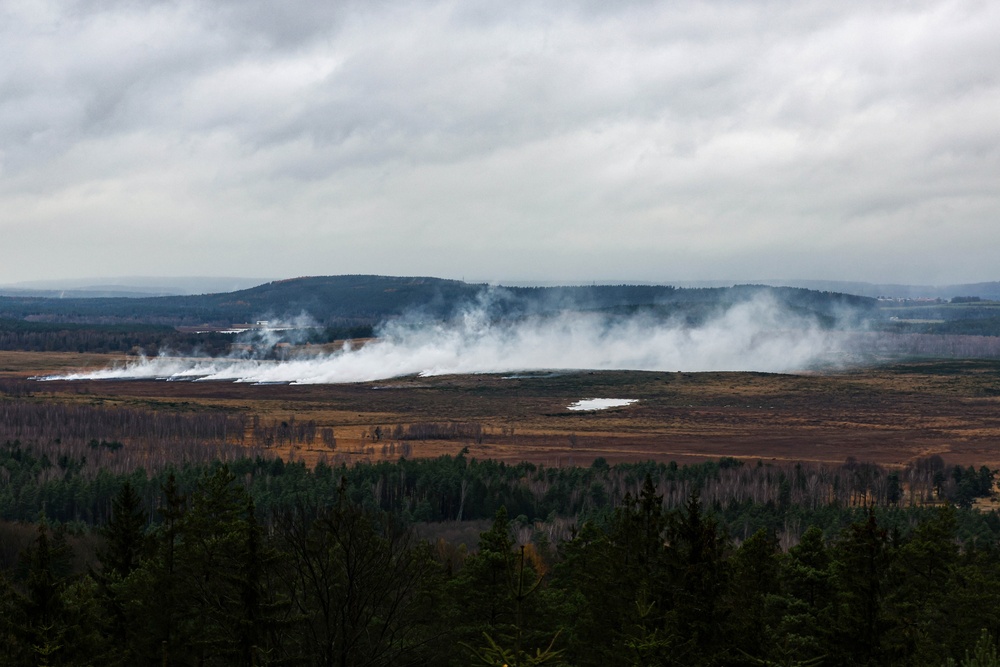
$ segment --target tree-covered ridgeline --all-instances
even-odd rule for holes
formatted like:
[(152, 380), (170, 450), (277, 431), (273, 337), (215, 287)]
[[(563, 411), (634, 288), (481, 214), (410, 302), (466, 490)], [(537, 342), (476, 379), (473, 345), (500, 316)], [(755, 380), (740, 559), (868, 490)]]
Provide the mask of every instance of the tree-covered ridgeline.
[(996, 534), (962, 539), (960, 526), (974, 512), (945, 506), (914, 512), (859, 507), (846, 525), (829, 531), (810, 525), (788, 549), (768, 527), (739, 540), (695, 489), (678, 508), (668, 509), (651, 476), (609, 510), (581, 520), (566, 539), (553, 541), (538, 533), (525, 540), (503, 505), (474, 547), (421, 540), (395, 514), (352, 500), (347, 478), (340, 478), (333, 498), (321, 501), (305, 496), (266, 523), (243, 478), (227, 465), (204, 468), (189, 491), (171, 474), (161, 483), (153, 515), (131, 482), (123, 483), (112, 500), (109, 517), (94, 533), (79, 535), (45, 521), (21, 528), (25, 546), (0, 573), (0, 663), (7, 665), (539, 665), (983, 665), (995, 657), (1000, 627), (1000, 555)]
[[(949, 465), (938, 456), (923, 458), (900, 470), (849, 460), (838, 467), (805, 463), (748, 462), (731, 458), (686, 465), (648, 461), (610, 465), (598, 458), (590, 467), (550, 467), (524, 462), (517, 465), (459, 456), (336, 464), (323, 458), (312, 468), (300, 460), (284, 460), (266, 448), (233, 444), (222, 436), (235, 426), (224, 413), (160, 413), (88, 407), (81, 414), (99, 414), (114, 437), (94, 437), (85, 418), (72, 423), (77, 430), (61, 430), (63, 436), (44, 441), (13, 439), (0, 443), (0, 520), (30, 522), (41, 516), (56, 524), (69, 523), (83, 527), (101, 524), (110, 517), (113, 496), (128, 482), (139, 495), (145, 511), (155, 518), (160, 488), (170, 475), (183, 493), (192, 491), (203, 474), (225, 463), (253, 498), (260, 518), (267, 526), (305, 497), (318, 504), (329, 504), (342, 491), (355, 504), (390, 513), (405, 524), (488, 519), (503, 505), (523, 528), (542, 521), (552, 537), (565, 537), (570, 526), (583, 518), (605, 515), (630, 495), (635, 497), (644, 478), (652, 479), (668, 510), (682, 506), (693, 490), (725, 521), (734, 535), (746, 536), (765, 526), (792, 543), (810, 522), (833, 530), (852, 520), (860, 508), (872, 506), (882, 511), (920, 512), (929, 505), (948, 503), (970, 509), (977, 498), (992, 495), (995, 473), (986, 467)], [(274, 427), (291, 442), (310, 433), (309, 421), (299, 425), (290, 418)], [(160, 439), (123, 437), (129, 428), (147, 429), (155, 425)], [(990, 531), (994, 515), (984, 514), (975, 531)], [(154, 420), (139, 428), (140, 414)], [(270, 428), (258, 427), (269, 439), (275, 437)]]
[(862, 317), (875, 313), (878, 303), (872, 298), (806, 289), (753, 285), (713, 288), (677, 288), (665, 285), (607, 285), (489, 288), (485, 285), (433, 278), (358, 275), (297, 278), (277, 281), (229, 293), (138, 298), (80, 298), (0, 297), (0, 318), (52, 322), (115, 324), (222, 325), (309, 314), (317, 323), (329, 327), (369, 326), (412, 312), (433, 319), (446, 319), (475, 303), (501, 318), (565, 310), (601, 310), (638, 307), (675, 306), (685, 313), (704, 313), (763, 296), (771, 297), (791, 310), (823, 318), (839, 318), (850, 312)]

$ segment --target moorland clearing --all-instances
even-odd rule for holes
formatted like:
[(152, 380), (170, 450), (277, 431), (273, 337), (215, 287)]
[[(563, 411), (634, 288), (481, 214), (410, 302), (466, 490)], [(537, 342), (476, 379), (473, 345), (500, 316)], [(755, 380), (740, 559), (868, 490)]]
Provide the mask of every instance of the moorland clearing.
[[(343, 461), (456, 454), (467, 447), (470, 456), (556, 465), (587, 465), (600, 456), (611, 462), (651, 459), (683, 463), (729, 456), (749, 460), (842, 463), (849, 457), (895, 467), (934, 453), (955, 464), (1000, 466), (1000, 361), (915, 361), (878, 367), (803, 374), (580, 371), (397, 378), (389, 381), (333, 385), (257, 385), (220, 382), (108, 381), (28, 381), (31, 376), (102, 366), (122, 358), (95, 354), (1, 352), (0, 379), (31, 388), (32, 400), (179, 411), (216, 410), (240, 412), (265, 424), (314, 422), (317, 429), (332, 428), (337, 442), (333, 449), (317, 438), (312, 443), (275, 444), (276, 453), (314, 461), (322, 457)], [(588, 398), (639, 399), (633, 405), (584, 413), (567, 409), (572, 402)]]

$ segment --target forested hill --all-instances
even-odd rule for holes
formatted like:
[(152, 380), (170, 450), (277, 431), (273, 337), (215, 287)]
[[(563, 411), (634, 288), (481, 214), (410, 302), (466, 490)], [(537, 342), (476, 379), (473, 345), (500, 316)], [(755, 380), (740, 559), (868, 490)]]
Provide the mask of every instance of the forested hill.
[(453, 281), (430, 278), (393, 278), (377, 276), (336, 276), (301, 278), (272, 282), (239, 291), (202, 295), (137, 298), (103, 298), (55, 299), (39, 297), (0, 297), (0, 317), (69, 322), (108, 323), (124, 321), (179, 325), (208, 324), (225, 325), (252, 321), (263, 318), (293, 317), (305, 312), (321, 321), (333, 318), (379, 318), (431, 301), (445, 302), (471, 298), (481, 287)]
[(679, 309), (690, 317), (766, 293), (791, 309), (830, 318), (847, 311), (873, 313), (877, 302), (870, 298), (795, 288), (776, 288), (761, 286), (685, 289), (668, 286), (634, 285), (604, 285), (565, 287), (511, 287), (489, 288), (485, 285), (436, 278), (354, 275), (350, 276), (306, 277), (273, 282), (240, 291), (207, 295), (128, 298), (57, 299), (34, 297), (0, 297), (0, 318), (37, 321), (99, 324), (142, 323), (169, 325), (226, 325), (257, 320), (292, 318), (305, 313), (326, 326), (371, 326), (382, 320), (418, 310), (428, 317), (447, 317), (460, 308), (479, 302), (485, 293), (494, 315), (516, 315), (563, 309), (612, 311), (651, 308), (662, 310)]

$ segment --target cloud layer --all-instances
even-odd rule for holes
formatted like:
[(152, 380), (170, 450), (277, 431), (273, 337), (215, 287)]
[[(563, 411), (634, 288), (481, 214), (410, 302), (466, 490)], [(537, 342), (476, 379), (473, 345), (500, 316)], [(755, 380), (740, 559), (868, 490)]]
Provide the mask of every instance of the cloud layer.
[(694, 2), (554, 3), (461, 1), (397, 2), (5, 2), (0, 12), (0, 230), (5, 250), (0, 282), (100, 274), (296, 275), (373, 272), (487, 279), (634, 280), (791, 277), (923, 282), (994, 280), (1000, 204), (1000, 4), (983, 0), (904, 2)]

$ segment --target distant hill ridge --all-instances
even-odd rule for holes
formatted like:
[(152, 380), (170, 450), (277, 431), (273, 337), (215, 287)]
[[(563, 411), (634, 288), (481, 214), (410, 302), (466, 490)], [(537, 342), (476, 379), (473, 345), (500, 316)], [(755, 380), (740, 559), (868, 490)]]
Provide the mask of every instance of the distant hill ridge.
[(887, 284), (879, 284), (860, 282), (838, 281), (789, 280), (787, 281), (764, 281), (768, 284), (791, 286), (817, 290), (839, 292), (872, 297), (882, 296), (904, 298), (935, 298), (948, 299), (965, 296), (977, 296), (985, 300), (1000, 300), (1000, 282), (987, 282), (947, 285), (942, 286)]
[(55, 280), (39, 280), (0, 285), (0, 296), (36, 296), (54, 298), (110, 298), (119, 297), (138, 298), (154, 296), (206, 294), (237, 290), (255, 286), (266, 281), (260, 278), (218, 277), (172, 277), (131, 276), (111, 278), (90, 278)]
[(178, 325), (222, 325), (266, 319), (292, 318), (305, 313), (326, 326), (369, 325), (413, 311), (430, 318), (444, 318), (473, 303), (487, 303), (493, 314), (511, 316), (560, 310), (628, 310), (637, 308), (684, 309), (687, 316), (697, 319), (714, 308), (749, 299), (766, 292), (793, 309), (830, 317), (847, 308), (862, 311), (874, 310), (876, 303), (872, 298), (800, 288), (757, 285), (701, 288), (679, 288), (667, 285), (604, 285), (541, 287), (497, 287), (432, 277), (398, 277), (374, 275), (342, 275), (286, 279), (236, 291), (202, 295), (131, 298), (88, 298), (0, 297), (0, 317), (41, 321), (81, 322), (110, 324), (126, 322)]

